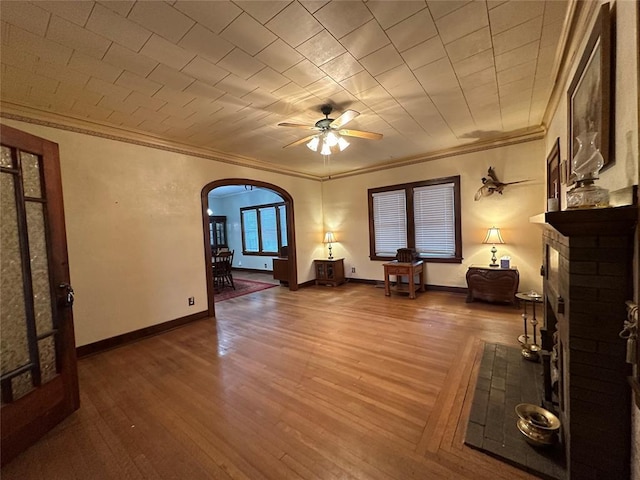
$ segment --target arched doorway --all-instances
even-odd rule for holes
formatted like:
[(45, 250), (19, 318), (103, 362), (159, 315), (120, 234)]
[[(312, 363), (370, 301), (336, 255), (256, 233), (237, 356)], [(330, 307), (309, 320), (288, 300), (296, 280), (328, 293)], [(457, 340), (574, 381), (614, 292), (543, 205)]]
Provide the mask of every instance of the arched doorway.
[(289, 289), (293, 291), (298, 290), (297, 275), (297, 268), (295, 234), (294, 212), (293, 199), (290, 194), (279, 186), (257, 180), (234, 178), (228, 178), (213, 181), (203, 187), (201, 194), (201, 199), (203, 226), (203, 234), (205, 250), (206, 282), (207, 287), (208, 309), (209, 316), (215, 316), (213, 274), (211, 262), (212, 252), (210, 238), (210, 230), (209, 215), (207, 211), (209, 207), (209, 193), (214, 189), (218, 187), (231, 185), (250, 186), (267, 189), (273, 191), (281, 197), (285, 203), (286, 207), (287, 233), (287, 243), (289, 247), (288, 257), (289, 259)]

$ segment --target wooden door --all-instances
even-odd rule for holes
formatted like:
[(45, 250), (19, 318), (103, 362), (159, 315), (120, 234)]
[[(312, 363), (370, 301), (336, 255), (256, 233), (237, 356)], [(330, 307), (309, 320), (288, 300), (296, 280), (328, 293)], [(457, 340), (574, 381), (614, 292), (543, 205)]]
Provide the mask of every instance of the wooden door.
[(79, 398), (72, 313), (73, 291), (70, 286), (58, 148), (57, 144), (6, 126), (0, 125), (1, 156), (0, 161), (0, 272), (0, 328), (2, 332), (0, 354), (0, 390), (1, 464), (5, 464), (78, 408)]

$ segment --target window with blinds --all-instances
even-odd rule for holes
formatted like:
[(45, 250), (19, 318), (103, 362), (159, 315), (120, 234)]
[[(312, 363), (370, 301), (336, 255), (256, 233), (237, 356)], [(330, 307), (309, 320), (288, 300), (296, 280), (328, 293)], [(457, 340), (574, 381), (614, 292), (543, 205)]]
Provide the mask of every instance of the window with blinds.
[(404, 189), (395, 191), (382, 192), (373, 194), (373, 206), (375, 238), (375, 252), (376, 256), (395, 256), (397, 249), (407, 247), (406, 197)]
[(415, 227), (415, 248), (420, 257), (435, 257), (454, 258), (456, 254), (455, 222), (456, 218), (455, 212), (454, 189), (453, 183), (413, 188), (414, 221)]
[(387, 260), (394, 259), (399, 248), (413, 248), (424, 261), (461, 263), (462, 259), (460, 207), (460, 176), (450, 177), (379, 188), (369, 190), (370, 252), (371, 260)]

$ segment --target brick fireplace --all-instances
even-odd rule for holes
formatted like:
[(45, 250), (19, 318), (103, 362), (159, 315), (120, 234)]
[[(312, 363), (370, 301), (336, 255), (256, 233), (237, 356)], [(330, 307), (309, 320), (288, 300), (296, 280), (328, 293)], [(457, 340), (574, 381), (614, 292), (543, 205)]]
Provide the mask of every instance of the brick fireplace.
[(632, 366), (626, 363), (626, 342), (619, 337), (626, 315), (625, 301), (633, 298), (632, 276), (635, 230), (638, 219), (638, 206), (603, 209), (551, 212), (546, 214), (543, 234), (544, 252), (544, 327), (542, 331), (542, 348), (550, 354), (543, 356), (544, 372), (544, 403), (547, 408), (557, 413), (562, 423), (562, 438), (566, 459), (566, 479), (630, 479), (631, 394), (628, 379)]

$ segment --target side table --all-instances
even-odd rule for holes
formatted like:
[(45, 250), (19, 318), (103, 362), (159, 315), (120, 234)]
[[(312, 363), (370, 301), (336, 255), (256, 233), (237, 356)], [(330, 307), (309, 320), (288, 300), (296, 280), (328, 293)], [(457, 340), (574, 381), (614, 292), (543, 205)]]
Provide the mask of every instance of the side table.
[(424, 265), (422, 260), (412, 262), (402, 262), (394, 261), (383, 264), (384, 269), (385, 295), (390, 296), (391, 292), (389, 276), (394, 274), (397, 278), (398, 287), (401, 283), (401, 277), (404, 275), (408, 276), (408, 290), (410, 299), (415, 299), (415, 275), (419, 275), (419, 284), (418, 291), (422, 292), (425, 290), (424, 283)]
[(341, 259), (318, 259), (314, 260), (315, 276), (316, 276), (315, 281), (316, 285), (326, 285), (337, 286), (345, 282), (344, 259), (340, 258)]
[[(537, 334), (537, 328), (538, 322), (536, 314), (536, 304), (542, 303), (542, 295), (532, 291), (524, 293), (517, 293), (516, 298), (523, 301), (523, 313), (522, 313), (524, 333), (517, 338), (522, 347), (521, 354), (526, 360), (537, 361), (539, 357), (539, 351), (542, 349), (538, 343)], [(527, 323), (529, 316), (527, 309), (527, 304), (530, 304), (531, 312), (532, 316), (530, 320), (532, 327), (532, 337), (528, 333), (528, 328)]]

